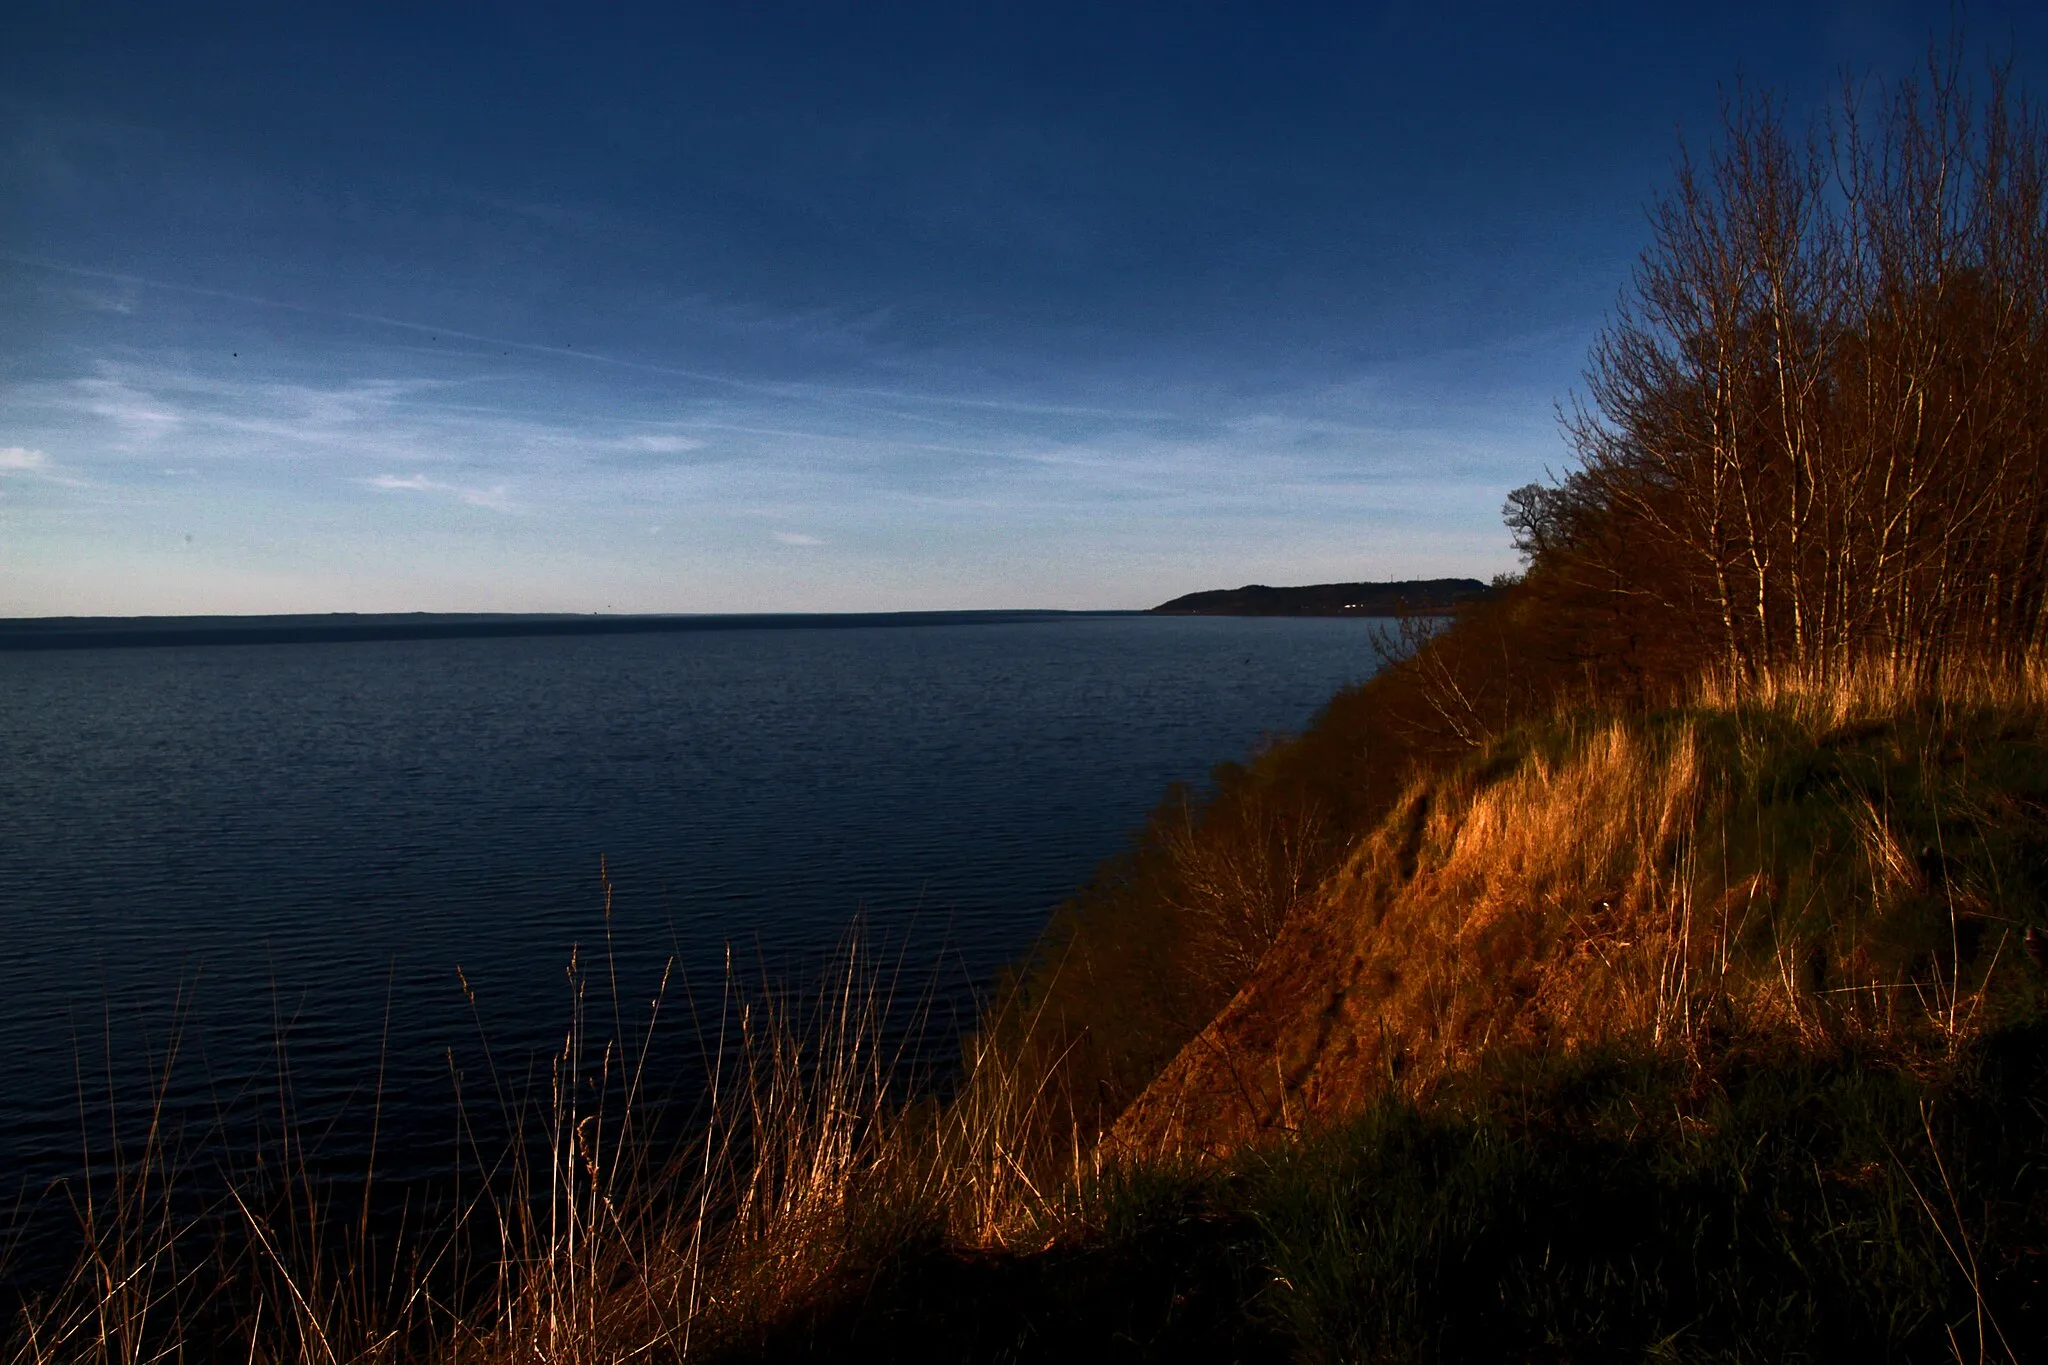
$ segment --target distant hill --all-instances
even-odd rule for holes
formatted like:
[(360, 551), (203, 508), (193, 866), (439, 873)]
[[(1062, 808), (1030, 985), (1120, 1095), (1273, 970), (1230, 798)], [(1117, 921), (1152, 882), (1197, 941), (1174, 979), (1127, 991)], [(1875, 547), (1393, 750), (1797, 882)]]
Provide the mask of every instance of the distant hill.
[(1256, 585), (1191, 593), (1152, 608), (1153, 614), (1263, 616), (1390, 616), (1404, 611), (1425, 614), (1446, 612), (1465, 601), (1485, 596), (1491, 590), (1477, 579), (1448, 579), (1362, 582), (1283, 587)]

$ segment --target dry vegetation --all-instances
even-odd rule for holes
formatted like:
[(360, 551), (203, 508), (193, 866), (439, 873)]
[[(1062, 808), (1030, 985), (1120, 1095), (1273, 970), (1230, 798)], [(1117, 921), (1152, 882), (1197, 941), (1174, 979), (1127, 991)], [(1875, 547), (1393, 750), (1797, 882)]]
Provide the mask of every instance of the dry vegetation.
[(1875, 1045), (1933, 1065), (2036, 992), (2040, 886), (2029, 863), (2044, 832), (2034, 805), (2048, 776), (2048, 684), (2040, 669), (1951, 671), (1937, 687), (1875, 666), (1825, 682), (1779, 677), (1708, 686), (1694, 703), (1649, 714), (1569, 716), (1506, 735), (1446, 774), (1420, 779), (1278, 937), (1255, 976), (1116, 1123), (1118, 1145), (1149, 1157), (1224, 1152), (1263, 1133), (1328, 1127), (1393, 1084), (1414, 1095), (1497, 1054), (1634, 1049), (1700, 1063), (1735, 1044), (1785, 1043), (1815, 1055)]
[(1556, 490), (1524, 489), (1510, 518), (1546, 568), (1595, 593), (1632, 596), (1701, 638), (1714, 664), (1735, 674), (1790, 665), (1824, 675), (1873, 656), (1895, 664), (1940, 657), (2020, 659), (2048, 641), (2048, 516), (2038, 495), (2048, 461), (2048, 311), (2048, 167), (2039, 120), (1994, 72), (1988, 99), (1973, 100), (1955, 64), (1930, 63), (1926, 78), (1867, 102), (1851, 90), (1837, 115), (1796, 138), (1770, 100), (1745, 95), (1731, 111), (1725, 143), (1704, 166), (1682, 163), (1674, 190), (1652, 210), (1653, 238), (1626, 302), (1591, 357), (1590, 400), (1568, 423), (1581, 467)]

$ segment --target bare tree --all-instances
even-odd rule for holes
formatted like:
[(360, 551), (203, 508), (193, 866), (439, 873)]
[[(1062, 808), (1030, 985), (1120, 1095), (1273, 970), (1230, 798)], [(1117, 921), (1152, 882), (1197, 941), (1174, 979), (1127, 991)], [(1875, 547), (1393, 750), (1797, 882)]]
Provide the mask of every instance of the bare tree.
[(1840, 111), (1795, 140), (1774, 100), (1743, 92), (1727, 106), (1721, 147), (1702, 165), (1682, 160), (1672, 189), (1651, 208), (1653, 239), (1588, 366), (1588, 399), (1565, 417), (1582, 468), (1562, 488), (1512, 494), (1508, 522), (1531, 562), (1590, 591), (1647, 599), (1700, 642), (1699, 653), (1741, 677), (1786, 664), (1827, 673), (1874, 653), (1916, 667), (1961, 651), (2014, 659), (2042, 644), (2048, 589), (2048, 439), (2044, 427), (2048, 254), (2043, 125), (1996, 70), (1979, 99), (1949, 61), (1931, 60), (1926, 77), (1886, 91), (1873, 126), (1847, 91)]

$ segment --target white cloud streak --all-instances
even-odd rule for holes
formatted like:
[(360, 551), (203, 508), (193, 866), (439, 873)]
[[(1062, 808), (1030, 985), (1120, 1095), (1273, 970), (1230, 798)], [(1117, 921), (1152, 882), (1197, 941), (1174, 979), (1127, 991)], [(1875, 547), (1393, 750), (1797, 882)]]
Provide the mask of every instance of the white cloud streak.
[(503, 485), (486, 488), (465, 487), (429, 478), (421, 473), (405, 476), (381, 474), (363, 481), (371, 488), (389, 492), (420, 492), (454, 497), (465, 504), (494, 511), (510, 513), (519, 510)]
[(43, 451), (20, 446), (0, 447), (0, 476), (24, 477), (51, 484), (74, 488), (84, 487), (85, 483), (61, 468)]
[(640, 435), (624, 439), (619, 443), (622, 448), (630, 451), (654, 454), (683, 454), (703, 449), (707, 443), (703, 440), (679, 435)]

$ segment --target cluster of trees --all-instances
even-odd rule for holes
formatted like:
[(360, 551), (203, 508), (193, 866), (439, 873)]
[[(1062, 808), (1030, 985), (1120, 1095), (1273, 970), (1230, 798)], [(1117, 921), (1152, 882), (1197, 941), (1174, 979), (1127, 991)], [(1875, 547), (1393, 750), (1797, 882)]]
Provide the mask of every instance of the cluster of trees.
[(1704, 165), (1682, 161), (1673, 188), (1652, 207), (1653, 241), (1589, 363), (1589, 395), (1565, 419), (1580, 467), (1560, 484), (1517, 489), (1504, 511), (1519, 547), (1550, 594), (1617, 619), (1655, 614), (1621, 635), (1656, 639), (1738, 676), (1789, 666), (1825, 675), (1872, 655), (1915, 668), (1961, 654), (2015, 659), (2041, 647), (2048, 629), (2048, 149), (2041, 121), (1994, 71), (1986, 95), (1974, 95), (1952, 64), (1931, 61), (1925, 80), (1899, 84), (1867, 110), (1855, 92), (1795, 140), (1774, 100), (1746, 95), (1730, 106), (1724, 144)]

